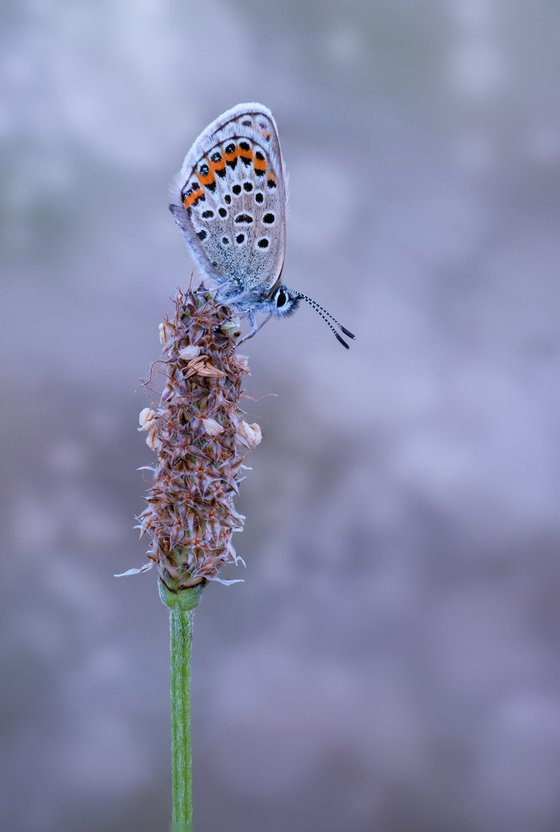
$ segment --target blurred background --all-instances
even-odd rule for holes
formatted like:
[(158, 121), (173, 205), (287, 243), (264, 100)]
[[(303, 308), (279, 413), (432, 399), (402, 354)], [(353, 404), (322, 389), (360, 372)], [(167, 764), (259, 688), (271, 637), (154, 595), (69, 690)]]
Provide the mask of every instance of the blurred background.
[(247, 402), (249, 420), (261, 423), (265, 440), (253, 455), (237, 508), (247, 516), (246, 531), (235, 543), (248, 568), (223, 572), (246, 583), (208, 588), (196, 616), (193, 706), (196, 829), (200, 832), (312, 832), (551, 832), (560, 828), (559, 393), (560, 11), (548, 0), (379, 0), (200, 3), (159, 0), (72, 2), (21, 1), (0, 10), (2, 299), (0, 304), (2, 480), (2, 661), (0, 826), (13, 832), (148, 832), (167, 828), (169, 807), (168, 625), (152, 573), (116, 581), (112, 575), (145, 562), (145, 546), (132, 527), (147, 483), (136, 469), (153, 461), (136, 417), (149, 402), (138, 384), (160, 352), (157, 327), (177, 287), (188, 284), (192, 261), (167, 209), (167, 187), (195, 136), (220, 112), (241, 101), (262, 101), (276, 116), (291, 182), (285, 282), (315, 297), (359, 336), (348, 354), (307, 306), (289, 321), (272, 321), (245, 348), (253, 368), (247, 392), (264, 400)]

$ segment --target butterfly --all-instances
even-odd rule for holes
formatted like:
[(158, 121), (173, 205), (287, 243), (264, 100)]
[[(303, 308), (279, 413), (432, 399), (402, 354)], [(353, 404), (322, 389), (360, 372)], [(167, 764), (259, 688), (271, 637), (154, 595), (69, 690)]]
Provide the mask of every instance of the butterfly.
[[(321, 316), (344, 347), (349, 347), (339, 332), (352, 339), (356, 337), (312, 298), (283, 284), (281, 280), (286, 246), (286, 175), (276, 123), (270, 110), (259, 103), (245, 103), (233, 107), (214, 120), (198, 137), (186, 155), (183, 165), (173, 184), (170, 209), (190, 248), (195, 260), (205, 275), (216, 282), (220, 300), (248, 319), (252, 330), (242, 340), (252, 337), (271, 317), (285, 317), (294, 313), (301, 301), (305, 301)], [(264, 313), (266, 318), (257, 326), (255, 314)]]

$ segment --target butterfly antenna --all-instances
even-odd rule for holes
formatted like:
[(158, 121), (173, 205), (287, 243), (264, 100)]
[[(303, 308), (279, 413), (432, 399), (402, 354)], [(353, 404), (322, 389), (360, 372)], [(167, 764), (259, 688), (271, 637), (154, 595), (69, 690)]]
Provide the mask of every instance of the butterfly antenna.
[(331, 321), (335, 323), (348, 338), (354, 339), (355, 335), (347, 329), (331, 314), (318, 303), (308, 296), (302, 293), (298, 293), (298, 298), (303, 300), (309, 304), (320, 316), (327, 324), (337, 339), (345, 348), (349, 349), (349, 346), (341, 337), (332, 324)]

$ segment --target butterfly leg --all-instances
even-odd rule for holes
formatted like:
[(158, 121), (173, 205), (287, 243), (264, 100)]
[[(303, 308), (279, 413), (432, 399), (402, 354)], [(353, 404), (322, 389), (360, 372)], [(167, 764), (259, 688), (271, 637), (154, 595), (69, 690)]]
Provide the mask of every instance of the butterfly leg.
[(268, 314), (258, 326), (256, 322), (254, 314), (251, 310), (247, 312), (247, 317), (251, 326), (251, 331), (236, 343), (236, 348), (246, 341), (251, 338), (269, 321), (272, 316), (272, 312)]

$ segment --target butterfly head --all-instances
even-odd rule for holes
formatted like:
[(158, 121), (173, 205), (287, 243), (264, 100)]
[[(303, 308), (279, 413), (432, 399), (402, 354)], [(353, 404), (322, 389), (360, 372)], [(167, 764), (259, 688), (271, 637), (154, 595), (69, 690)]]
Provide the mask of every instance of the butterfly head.
[(301, 299), (300, 293), (290, 289), (281, 283), (273, 292), (270, 298), (270, 311), (276, 317), (287, 317), (293, 314), (298, 307)]

